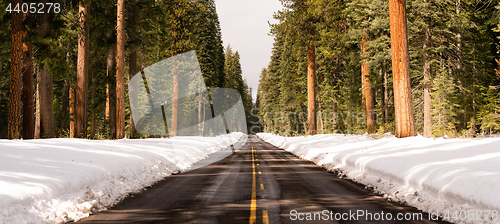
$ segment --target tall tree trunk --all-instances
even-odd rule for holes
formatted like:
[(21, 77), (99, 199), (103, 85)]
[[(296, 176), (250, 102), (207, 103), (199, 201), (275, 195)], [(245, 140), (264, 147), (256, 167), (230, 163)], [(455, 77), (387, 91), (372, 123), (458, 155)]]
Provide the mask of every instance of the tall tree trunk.
[(35, 119), (35, 111), (34, 90), (33, 65), (32, 63), (33, 53), (31, 44), (26, 44), (25, 47), (26, 50), (25, 55), (25, 59), (30, 60), (25, 63), (23, 75), (23, 139), (34, 139)]
[[(129, 57), (129, 75), (130, 79), (138, 72), (137, 65), (137, 47), (135, 46), (131, 46)], [(135, 30), (136, 22), (135, 11), (133, 10), (129, 10), (129, 22), (131, 25), (130, 33), (129, 34), (129, 38), (130, 42), (135, 42), (137, 38), (136, 37), (136, 28)], [(132, 112), (130, 112), (130, 139), (134, 139), (136, 134), (136, 130), (134, 120), (132, 114)], [(132, 109), (132, 105), (130, 105), (131, 107)]]
[(394, 96), (395, 109), (396, 137), (402, 138), (416, 135), (415, 124), (411, 91), (410, 71), (409, 64), (409, 56), (407, 32), (407, 20), (405, 11), (406, 5), (406, 0), (389, 0), (390, 20), (391, 43), (392, 63), (393, 68)]
[[(23, 14), (19, 12), (12, 12), (11, 31), (12, 44), (11, 45), (11, 65), (10, 88), (9, 104), (8, 127), (8, 139), (15, 139), (19, 138), (20, 107), (21, 95), (21, 89), (22, 81), (21, 83), (22, 69), (22, 28), (21, 26), (22, 22)], [(13, 0), (11, 5), (22, 5), (22, 0)]]
[(315, 77), (315, 47), (313, 41), (314, 29), (310, 27), (309, 31), (308, 50), (307, 56), (308, 60), (308, 74), (307, 78), (308, 88), (308, 132), (309, 135), (314, 135), (317, 133), (316, 120), (316, 110)]
[(89, 21), (88, 23), (89, 8), (90, 6), (84, 2), (80, 2), (79, 8), (81, 32), (79, 32), (78, 37), (78, 55), (76, 88), (75, 97), (76, 95), (75, 133), (76, 138), (86, 138), (87, 124), (87, 111), (88, 89), (88, 80), (89, 46)]
[[(32, 64), (33, 57), (33, 53), (32, 44), (26, 40), (23, 44), (23, 66), (24, 64), (23, 73), (23, 121), (23, 139), (34, 139), (34, 127), (35, 123), (34, 116), (35, 105), (34, 98), (34, 93), (33, 62)], [(24, 34), (24, 36), (27, 40), (27, 36), (29, 28), (27, 25)], [(25, 14), (25, 21), (27, 18), (28, 14)]]
[(432, 77), (431, 79), (430, 62), (428, 49), (430, 46), (430, 34), (429, 27), (424, 27), (423, 50), (423, 74), (424, 78), (423, 82), (424, 94), (424, 116), (423, 135), (428, 138), (432, 136), (431, 125), (432, 127), (431, 106), (432, 108), (430, 91), (431, 91), (431, 83)]
[(52, 75), (49, 71), (48, 65), (43, 65), (43, 67), (39, 74), (41, 78), (39, 88), (40, 86), (40, 113), (41, 121), (40, 119), (41, 124), (40, 133), (42, 138), (47, 137), (51, 138), (55, 137), (54, 124), (54, 119), (52, 103), (53, 99), (53, 80)]
[[(37, 76), (36, 91), (35, 105), (36, 103), (35, 113), (34, 138), (36, 139), (40, 139), (41, 135), (41, 123), (40, 104), (40, 82), (41, 78), (39, 74), (38, 75), (39, 72), (37, 72), (36, 78)], [(36, 71), (39, 71), (38, 64), (36, 66)]]
[(110, 136), (111, 139), (116, 139), (116, 115), (115, 117), (116, 111), (116, 90), (115, 86), (116, 82), (115, 80), (114, 63), (115, 59), (114, 54), (114, 49), (111, 47), (108, 51), (107, 62), (107, 92), (106, 115), (109, 120)]
[(365, 107), (365, 112), (367, 119), (367, 133), (371, 133), (375, 132), (376, 126), (376, 118), (374, 112), (375, 99), (374, 94), (374, 90), (371, 83), (369, 76), (370, 69), (366, 62), (367, 47), (365, 43), (369, 40), (368, 32), (362, 37), (362, 45), (361, 43), (363, 57), (364, 57), (362, 64), (362, 91), (363, 99)]
[(117, 64), (116, 81), (117, 101), (116, 126), (117, 132), (116, 130), (117, 139), (121, 139), (125, 137), (125, 104), (124, 81), (124, 68), (125, 60), (124, 62), (125, 54), (124, 44), (125, 39), (124, 26), (124, 0), (118, 0), (117, 9)]
[[(52, 102), (53, 104), (53, 75), (49, 71), (48, 65), (42, 64), (38, 74), (40, 77), (39, 89), (40, 111), (40, 133), (41, 137), (48, 137), (53, 138), (55, 136), (54, 116)], [(39, 28), (39, 40), (42, 40), (49, 36), (51, 29), (51, 15), (47, 13), (43, 14), (39, 14), (40, 25)], [(49, 1), (45, 0), (42, 3), (46, 3)]]

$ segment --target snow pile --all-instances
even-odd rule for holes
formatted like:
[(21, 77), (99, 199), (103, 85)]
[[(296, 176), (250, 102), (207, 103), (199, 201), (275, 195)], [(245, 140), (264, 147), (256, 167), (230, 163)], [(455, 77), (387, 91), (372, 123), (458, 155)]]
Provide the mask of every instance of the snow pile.
[(97, 141), (77, 139), (13, 140), (0, 140), (0, 223), (62, 223), (70, 221), (76, 221), (86, 217), (92, 212), (101, 211), (117, 203), (131, 193), (141, 191), (144, 187), (149, 186), (171, 174), (187, 169), (194, 163), (219, 150), (231, 150), (230, 145), (247, 136), (242, 133), (233, 133), (228, 135), (213, 137), (179, 137), (160, 139), (128, 139), (113, 141)]
[(303, 137), (283, 137), (270, 134), (257, 134), (260, 138), (276, 146), (284, 149), (302, 158), (313, 162), (331, 171), (338, 172), (339, 176), (348, 178), (372, 188), (377, 192), (383, 193), (388, 199), (408, 204), (429, 213), (438, 214), (451, 222), (458, 223), (500, 223), (499, 213), (500, 207), (500, 138), (476, 139), (428, 139), (421, 136), (401, 139), (390, 137), (374, 140), (365, 135), (319, 135)]

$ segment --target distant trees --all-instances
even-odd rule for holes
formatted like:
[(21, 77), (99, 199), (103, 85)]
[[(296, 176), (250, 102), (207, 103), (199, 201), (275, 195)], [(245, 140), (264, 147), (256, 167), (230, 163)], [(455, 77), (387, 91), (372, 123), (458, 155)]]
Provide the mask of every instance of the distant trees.
[[(13, 118), (0, 120), (0, 138), (23, 138), (70, 137), (101, 139), (111, 139), (128, 137), (135, 138), (143, 136), (135, 131), (128, 98), (127, 87), (130, 78), (148, 66), (169, 57), (192, 50), (196, 51), (204, 79), (208, 87), (225, 87), (227, 82), (232, 82), (224, 72), (225, 56), (221, 32), (214, 0), (184, 0), (166, 1), (162, 0), (150, 2), (146, 0), (118, 1), (70, 0), (59, 2), (61, 11), (34, 15), (0, 12), (0, 23), (10, 24), (14, 27), (0, 32), (0, 116)], [(252, 103), (249, 89), (244, 82), (240, 71), (238, 79), (246, 108), (249, 112)], [(0, 2), (1, 7), (5, 9), (9, 3), (16, 4), (21, 2)], [(28, 16), (29, 21), (22, 22), (24, 16)], [(29, 118), (34, 118), (34, 125)], [(45, 0), (40, 3), (49, 3)]]
[(251, 120), (251, 116), (250, 112), (253, 107), (252, 97), (251, 92), (251, 88), (248, 87), (247, 83), (244, 79), (242, 75), (242, 71), (240, 61), (240, 56), (238, 51), (233, 52), (232, 48), (228, 45), (225, 51), (225, 67), (224, 67), (226, 75), (226, 81), (225, 88), (228, 88), (236, 90), (240, 93), (245, 113), (245, 116), (247, 120), (247, 128), (251, 128), (251, 124), (248, 122)]
[[(22, 27), (21, 29), (23, 15), (19, 12), (12, 13), (11, 30), (11, 38), (12, 42), (11, 47), (11, 64), (10, 87), (9, 109), (8, 124), (8, 139), (15, 139), (20, 137), (19, 127), (20, 123), (21, 90), (22, 86), (21, 78), (22, 74)], [(17, 5), (22, 4), (22, 0), (13, 0), (11, 4)]]
[(307, 120), (308, 132), (309, 135), (314, 135), (317, 133), (316, 94), (316, 52), (317, 32), (316, 28), (319, 18), (315, 8), (317, 1), (309, 0), (287, 0), (282, 2), (285, 7), (284, 11), (280, 11), (274, 16), (281, 21), (281, 23), (273, 26), (271, 31), (276, 35), (281, 32), (289, 37), (293, 42), (297, 42), (297, 46), (302, 46), (304, 49), (307, 61), (307, 117), (303, 117)]
[(89, 17), (88, 19), (90, 5), (84, 1), (79, 2), (79, 19), (80, 29), (78, 33), (78, 52), (77, 67), (76, 88), (75, 95), (76, 99), (75, 104), (75, 137), (81, 138), (85, 138), (87, 135), (87, 113), (88, 91), (89, 58)]
[[(271, 26), (275, 42), (269, 66), (262, 71), (257, 100), (262, 118), (262, 125), (265, 131), (283, 134), (307, 134), (305, 116), (307, 94), (313, 91), (307, 91), (307, 45), (305, 41), (309, 34), (300, 26), (309, 22), (304, 16), (299, 22), (294, 20), (304, 6), (308, 6), (308, 13), (314, 18), (316, 58), (315, 73), (318, 133), (338, 133), (393, 132), (399, 137), (413, 136), (420, 133), (427, 137), (452, 136), (471, 136), (488, 133), (488, 126), (493, 132), (499, 131), (497, 119), (489, 123), (484, 117), (494, 118), (499, 112), (497, 103), (489, 103), (496, 98), (488, 97), (496, 91), (487, 88), (500, 84), (494, 70), (500, 44), (498, 18), (499, 2), (474, 2), (459, 0), (444, 0), (434, 1), (422, 0), (388, 1), (352, 0), (344, 1), (291, 1), (282, 1), (284, 9), (274, 15), (280, 22)], [(406, 18), (402, 17), (405, 8), (409, 13)]]
[[(407, 19), (407, 54), (403, 43), (391, 43), (391, 38), (401, 41), (405, 39), (403, 32), (399, 37), (391, 32), (399, 30), (390, 28), (390, 5), (403, 2), (358, 0), (334, 1), (306, 0), (283, 0), (284, 9), (274, 15), (280, 21), (271, 27), (275, 40), (270, 63), (262, 72), (256, 103), (259, 107), (263, 130), (288, 135), (323, 133), (339, 133), (392, 132), (401, 137), (410, 136), (420, 133), (427, 137), (450, 136), (472, 136), (500, 131), (498, 90), (488, 87), (500, 85), (496, 71), (500, 41), (499, 2), (478, 2), (458, 0), (406, 0)], [(238, 72), (229, 75), (228, 71), (240, 62), (235, 51), (228, 56), (224, 49), (214, 0), (186, 0), (164, 1), (133, 0), (121, 5), (112, 0), (94, 1), (69, 0), (61, 2), (61, 12), (30, 15), (0, 11), (0, 22), (10, 29), (0, 30), (0, 116), (10, 118), (0, 120), (0, 138), (29, 138), (50, 137), (114, 138), (142, 136), (134, 131), (127, 92), (128, 80), (147, 66), (166, 58), (191, 50), (196, 50), (205, 83), (209, 88), (234, 86), (241, 92), (248, 118), (252, 103), (249, 92)], [(5, 9), (10, 4), (20, 3), (1, 1), (0, 6)], [(390, 52), (392, 47), (401, 49), (402, 54)], [(34, 124), (29, 119), (34, 112)], [(415, 120), (412, 126), (411, 110)]]

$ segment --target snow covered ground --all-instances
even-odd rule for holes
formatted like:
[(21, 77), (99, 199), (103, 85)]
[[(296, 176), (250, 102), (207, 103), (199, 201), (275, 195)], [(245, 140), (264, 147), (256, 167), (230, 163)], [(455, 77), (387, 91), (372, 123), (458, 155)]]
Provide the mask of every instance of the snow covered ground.
[(472, 139), (428, 139), (421, 136), (401, 139), (389, 136), (381, 139), (372, 140), (366, 135), (319, 135), (303, 137), (284, 137), (261, 133), (260, 138), (276, 146), (284, 149), (302, 158), (313, 162), (329, 170), (336, 171), (341, 176), (363, 184), (377, 192), (383, 193), (386, 198), (411, 205), (431, 214), (437, 214), (455, 223), (500, 223), (499, 213), (500, 209), (500, 138)]
[(191, 165), (212, 153), (222, 150), (231, 150), (230, 145), (239, 141), (245, 141), (246, 137), (243, 133), (233, 133), (228, 135), (216, 137), (179, 137), (160, 139), (128, 139), (112, 141), (97, 141), (77, 139), (13, 140), (0, 140), (0, 223), (61, 223), (74, 220), (78, 220), (88, 216), (93, 211), (101, 211), (115, 204), (124, 198), (130, 193), (137, 192), (174, 173), (189, 169)]

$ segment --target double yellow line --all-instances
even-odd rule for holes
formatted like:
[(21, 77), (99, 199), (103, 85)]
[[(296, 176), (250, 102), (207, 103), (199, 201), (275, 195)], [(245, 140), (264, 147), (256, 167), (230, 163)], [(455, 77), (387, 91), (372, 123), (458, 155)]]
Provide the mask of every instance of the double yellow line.
[[(252, 183), (252, 187), (251, 206), (249, 224), (255, 224), (256, 222), (256, 210), (257, 206), (256, 197), (256, 179), (255, 162), (256, 158), (255, 157), (255, 149), (253, 145), (252, 146), (252, 170), (253, 168), (252, 176), (253, 174)], [(265, 224), (269, 224), (268, 212), (265, 210), (263, 210), (262, 219), (263, 223)], [(264, 189), (263, 185), (261, 182), (260, 187), (262, 189)], [(258, 174), (261, 174), (260, 170)]]
[(252, 187), (251, 206), (250, 215), (249, 224), (255, 224), (256, 222), (256, 181), (255, 162), (255, 152), (253, 144), (252, 147), (252, 164), (253, 172)]

